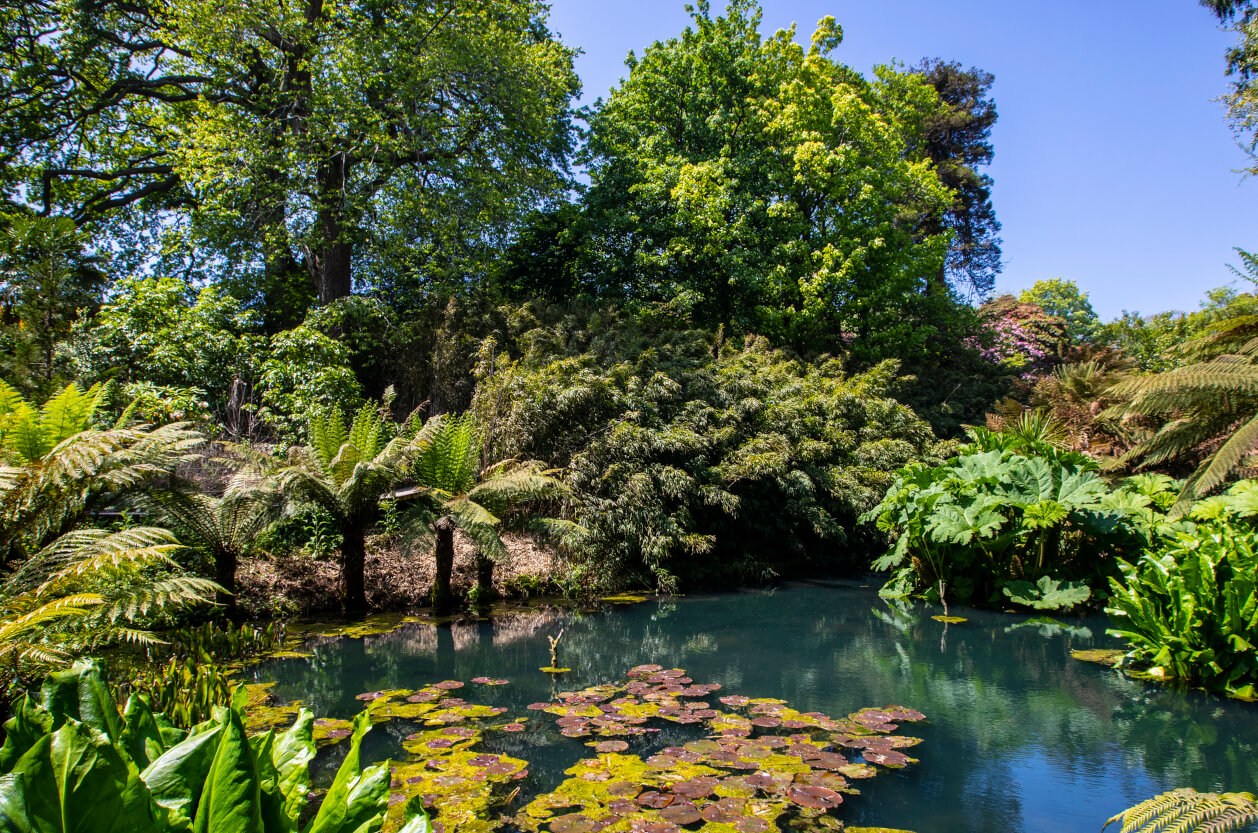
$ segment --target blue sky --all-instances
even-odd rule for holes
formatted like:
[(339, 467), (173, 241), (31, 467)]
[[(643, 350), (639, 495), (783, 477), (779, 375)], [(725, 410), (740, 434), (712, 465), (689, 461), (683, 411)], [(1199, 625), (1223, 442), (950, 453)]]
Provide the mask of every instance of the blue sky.
[[(1245, 180), (1235, 171), (1246, 164), (1216, 99), (1227, 90), (1223, 53), (1233, 39), (1196, 0), (1061, 0), (1052, 3), (1011, 0), (763, 0), (765, 33), (796, 23), (805, 43), (818, 19), (832, 13), (844, 28), (845, 40), (835, 57), (863, 72), (895, 59), (911, 65), (924, 57), (938, 57), (985, 69), (997, 76), (993, 92), (1001, 116), (994, 132), (994, 204), (1003, 228), (1005, 267), (996, 290), (1016, 292), (1042, 278), (1074, 279), (1107, 321), (1126, 309), (1146, 313), (1197, 309), (1206, 289), (1236, 281), (1226, 265), (1237, 261), (1232, 248), (1257, 249), (1258, 177)], [(551, 0), (551, 24), (567, 43), (585, 50), (578, 63), (587, 103), (604, 94), (626, 73), (623, 61), (628, 52), (679, 33), (689, 21), (680, 0), (631, 1)]]

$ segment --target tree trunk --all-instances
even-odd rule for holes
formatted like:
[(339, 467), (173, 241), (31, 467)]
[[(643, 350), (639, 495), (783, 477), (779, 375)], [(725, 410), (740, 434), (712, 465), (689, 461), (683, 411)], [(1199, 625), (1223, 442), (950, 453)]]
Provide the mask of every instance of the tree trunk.
[(349, 614), (359, 614), (367, 611), (367, 601), (365, 595), (365, 550), (364, 531), (361, 525), (349, 524), (343, 529), (342, 558), (342, 595), (344, 610)]
[(433, 524), (436, 535), (435, 554), (435, 575), (432, 593), (432, 602), (435, 612), (442, 614), (449, 612), (452, 606), (453, 598), (451, 588), (451, 579), (454, 556), (454, 535), (455, 525), (452, 519), (447, 516), (439, 519)]
[(234, 621), (238, 615), (238, 608), (236, 594), (237, 587), (236, 576), (238, 561), (237, 554), (229, 549), (215, 553), (215, 581), (225, 592), (216, 593), (216, 600), (223, 608), (228, 617)]
[(496, 561), (478, 553), (476, 562), (477, 576), (477, 597), (478, 603), (487, 603), (494, 597), (493, 582), (493, 574)]
[(325, 305), (340, 298), (347, 297), (352, 293), (352, 273), (353, 243), (347, 239), (347, 231), (343, 222), (343, 206), (345, 179), (349, 161), (344, 154), (337, 154), (322, 165), (319, 172), (320, 200), (318, 220), (321, 243), (317, 260), (317, 279), (320, 305)]

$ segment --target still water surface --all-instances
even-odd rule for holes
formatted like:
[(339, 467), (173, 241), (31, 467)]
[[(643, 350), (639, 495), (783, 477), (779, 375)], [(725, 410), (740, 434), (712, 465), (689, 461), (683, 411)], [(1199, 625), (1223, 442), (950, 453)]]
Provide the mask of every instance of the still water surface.
[[(869, 588), (843, 584), (791, 586), (777, 590), (657, 600), (595, 614), (554, 611), (437, 628), (415, 624), (383, 636), (323, 641), (313, 659), (274, 661), (255, 670), (258, 680), (277, 680), (276, 695), (305, 701), (319, 716), (350, 717), (361, 708), (356, 693), (487, 675), (511, 680), (504, 688), (469, 686), (457, 693), (472, 702), (508, 706), (513, 715), (531, 715), (530, 732), (512, 736), (493, 735), (487, 749), (530, 760), (528, 793), (552, 789), (563, 777), (562, 770), (590, 752), (581, 741), (558, 736), (549, 717), (523, 707), (552, 697), (552, 680), (537, 669), (550, 663), (547, 637), (562, 632), (560, 663), (571, 668), (558, 690), (572, 690), (621, 678), (626, 670), (644, 662), (685, 668), (697, 683), (721, 683), (724, 693), (786, 699), (794, 708), (840, 716), (867, 706), (902, 705), (925, 712), (929, 722), (902, 728), (924, 742), (910, 751), (921, 763), (859, 783), (863, 793), (844, 804), (841, 818), (850, 825), (901, 828), (921, 833), (1098, 831), (1107, 817), (1158, 792), (1180, 786), (1214, 790), (1258, 790), (1258, 706), (1129, 680), (1113, 670), (1071, 659), (1071, 649), (1117, 646), (1102, 617), (1062, 619), (1064, 627), (1025, 625), (1028, 616), (953, 610), (971, 618), (966, 624), (946, 626), (929, 618), (938, 609), (888, 606)], [(369, 735), (363, 753), (373, 761), (398, 755), (398, 742), (411, 728), (386, 724)], [(688, 739), (680, 727), (643, 742), (638, 754)]]

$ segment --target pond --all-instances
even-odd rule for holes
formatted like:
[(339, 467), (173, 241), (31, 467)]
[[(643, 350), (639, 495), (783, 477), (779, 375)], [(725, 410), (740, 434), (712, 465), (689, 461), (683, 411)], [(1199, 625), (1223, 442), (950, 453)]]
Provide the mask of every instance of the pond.
[[(971, 618), (964, 624), (944, 625), (931, 619), (935, 608), (887, 605), (868, 587), (844, 583), (789, 586), (771, 591), (660, 599), (587, 614), (554, 610), (436, 628), (415, 623), (381, 636), (320, 641), (310, 659), (275, 660), (253, 670), (258, 680), (277, 681), (276, 696), (304, 701), (318, 716), (350, 717), (362, 708), (359, 693), (487, 676), (510, 680), (504, 687), (470, 686), (459, 693), (469, 700), (535, 717), (529, 731), (488, 741), (489, 750), (529, 760), (529, 774), (516, 805), (559, 784), (564, 769), (589, 753), (584, 740), (559, 737), (549, 716), (524, 709), (555, 694), (622, 679), (627, 670), (646, 662), (685, 669), (696, 682), (719, 683), (725, 692), (787, 700), (793, 708), (841, 716), (865, 707), (895, 704), (924, 712), (928, 721), (904, 727), (923, 742), (907, 751), (921, 762), (859, 783), (862, 793), (843, 804), (838, 815), (847, 825), (934, 831), (1097, 831), (1109, 815), (1179, 785), (1202, 790), (1252, 790), (1258, 786), (1258, 706), (1129, 679), (1108, 668), (1071, 659), (1071, 649), (1117, 647), (1103, 616), (1063, 619), (1059, 625), (1028, 624), (1028, 616), (952, 610)], [(702, 735), (680, 727), (639, 743), (630, 753), (645, 755)], [(365, 758), (400, 757), (398, 733), (375, 731), (367, 739)], [(550, 660), (548, 638), (561, 632), (559, 663), (572, 669), (557, 682), (538, 670)]]

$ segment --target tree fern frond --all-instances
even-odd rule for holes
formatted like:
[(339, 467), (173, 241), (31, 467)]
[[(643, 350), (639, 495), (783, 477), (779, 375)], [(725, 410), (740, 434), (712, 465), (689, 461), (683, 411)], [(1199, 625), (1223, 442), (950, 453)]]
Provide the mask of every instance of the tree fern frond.
[(1154, 797), (1108, 819), (1101, 831), (1117, 821), (1121, 825), (1119, 833), (1155, 833), (1172, 830), (1181, 833), (1225, 833), (1229, 831), (1240, 831), (1258, 822), (1258, 805), (1253, 794), (1245, 793), (1199, 793), (1191, 789), (1179, 789)]
[(1111, 390), (1116, 395), (1138, 397), (1157, 392), (1228, 391), (1258, 395), (1258, 366), (1249, 361), (1236, 361), (1216, 359), (1209, 362), (1191, 365), (1119, 383)]
[(224, 590), (215, 583), (206, 579), (187, 576), (176, 576), (157, 582), (136, 584), (124, 590), (106, 595), (102, 604), (89, 614), (88, 620), (106, 622), (112, 626), (120, 621), (134, 622), (160, 611), (178, 607), (212, 604), (215, 593), (220, 593)]
[(563, 484), (553, 477), (538, 473), (538, 469), (522, 466), (505, 472), (499, 471), (496, 476), (488, 478), (470, 490), (469, 497), (495, 511), (504, 511), (509, 505), (552, 498), (562, 495), (565, 491)]
[(1207, 495), (1224, 482), (1227, 476), (1258, 448), (1258, 416), (1250, 420), (1230, 436), (1223, 446), (1207, 458), (1187, 480), (1171, 512), (1172, 517), (1179, 517), (1186, 513), (1193, 501)]

